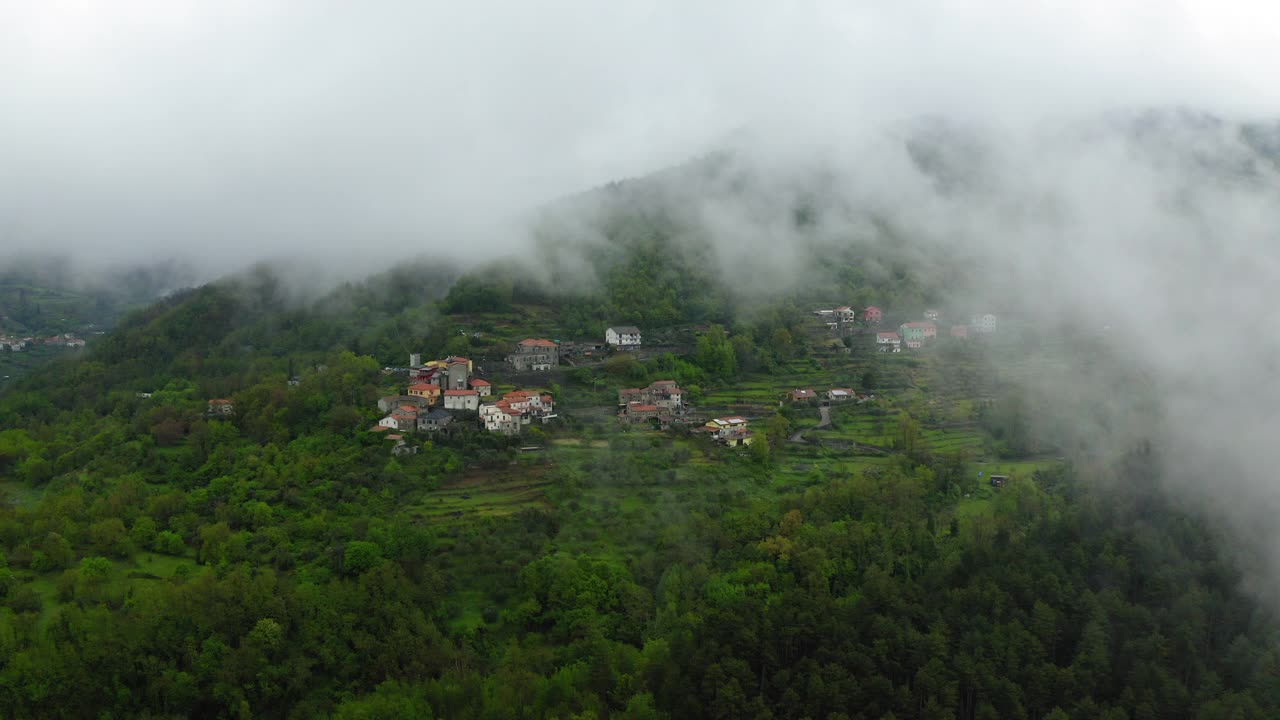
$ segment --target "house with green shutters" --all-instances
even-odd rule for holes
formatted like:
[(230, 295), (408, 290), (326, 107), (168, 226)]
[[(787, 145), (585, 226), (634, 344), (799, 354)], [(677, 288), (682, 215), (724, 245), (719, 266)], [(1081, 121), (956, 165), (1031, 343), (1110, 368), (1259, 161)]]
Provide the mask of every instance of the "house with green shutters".
[(937, 325), (930, 321), (910, 322), (902, 324), (899, 328), (899, 333), (902, 339), (903, 344), (912, 349), (922, 347), (924, 341), (936, 338)]

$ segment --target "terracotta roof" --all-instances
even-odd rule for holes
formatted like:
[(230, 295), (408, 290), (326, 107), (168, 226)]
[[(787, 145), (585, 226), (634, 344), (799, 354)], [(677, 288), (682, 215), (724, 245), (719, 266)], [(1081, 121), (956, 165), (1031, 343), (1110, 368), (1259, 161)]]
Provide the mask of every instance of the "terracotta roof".
[(389, 430), (389, 427), (380, 425), (377, 425), (370, 429), (371, 432), (385, 432)]
[(553, 399), (551, 395), (542, 395), (541, 398), (542, 402), (546, 403), (550, 403), (554, 400)]
[(485, 380), (477, 378), (473, 378), (469, 383), (474, 387), (487, 387), (491, 386), (491, 383)]
[(627, 405), (628, 412), (658, 412), (658, 406), (656, 405), (636, 403), (631, 403)]
[(557, 347), (556, 343), (547, 339), (537, 338), (528, 338), (519, 342), (519, 345), (524, 346), (551, 347)]
[(483, 407), (496, 409), (508, 415), (523, 415), (526, 411), (522, 409), (513, 408), (508, 401), (503, 400)]
[(877, 335), (878, 338), (898, 338), (899, 336), (897, 332), (891, 331), (886, 332), (878, 332)]
[(387, 440), (401, 440), (403, 436), (398, 434), (388, 434), (386, 437)]
[(229, 399), (212, 399), (208, 401), (208, 404), (215, 405), (219, 405), (232, 404), (232, 401)]
[(811, 389), (797, 389), (792, 392), (793, 398), (809, 398), (816, 397), (816, 393)]
[(434, 388), (434, 389), (439, 390), (438, 386), (428, 383), (422, 382), (424, 383), (416, 383), (408, 387), (408, 390), (412, 391), (427, 392)]
[(515, 400), (526, 399), (528, 396), (528, 392), (517, 390), (503, 394), (503, 398), (509, 400)]
[(419, 409), (413, 405), (404, 404), (406, 405), (400, 405), (399, 409), (403, 411), (412, 413), (417, 411)]
[(879, 310), (881, 309), (876, 306), (868, 306), (865, 311), (870, 311), (874, 310), (877, 311), (881, 311)]
[(477, 391), (473, 390), (444, 390), (444, 396), (465, 396), (478, 395)]

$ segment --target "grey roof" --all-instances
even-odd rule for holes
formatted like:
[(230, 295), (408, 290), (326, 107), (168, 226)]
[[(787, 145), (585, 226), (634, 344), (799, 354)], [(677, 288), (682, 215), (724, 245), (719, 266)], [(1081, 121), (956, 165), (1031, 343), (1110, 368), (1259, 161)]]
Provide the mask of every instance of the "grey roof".
[(436, 409), (423, 416), (423, 419), (438, 421), (452, 418), (452, 414), (440, 409)]
[(640, 330), (634, 326), (614, 326), (608, 329), (614, 330), (616, 333), (623, 334), (640, 334)]

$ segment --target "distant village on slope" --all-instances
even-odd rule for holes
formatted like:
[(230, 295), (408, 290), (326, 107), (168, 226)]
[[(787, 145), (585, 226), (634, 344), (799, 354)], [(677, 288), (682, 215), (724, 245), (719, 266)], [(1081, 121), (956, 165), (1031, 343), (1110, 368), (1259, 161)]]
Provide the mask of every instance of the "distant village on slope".
[[(545, 424), (558, 418), (553, 394), (535, 389), (515, 389), (495, 397), (492, 381), (478, 376), (474, 361), (458, 355), (424, 362), (420, 353), (411, 353), (406, 368), (386, 368), (385, 372), (405, 374), (404, 393), (381, 397), (376, 405), (382, 417), (370, 430), (393, 442), (393, 454), (414, 454), (419, 448), (406, 440), (407, 435), (449, 432), (458, 422), (470, 421), (489, 433), (515, 436), (534, 423)], [(727, 447), (749, 446), (755, 438), (749, 419), (736, 415), (697, 420), (685, 391), (673, 380), (657, 380), (644, 387), (619, 388), (616, 417), (622, 425), (646, 425), (665, 430), (678, 423)], [(874, 333), (874, 346), (880, 353), (919, 349), (938, 338), (942, 313), (933, 309), (925, 310), (921, 321), (904, 321), (894, 330), (878, 330), (885, 320), (884, 310), (872, 305), (858, 312), (847, 306), (812, 311), (836, 338)], [(634, 326), (613, 326), (606, 329), (604, 342), (561, 342), (544, 338), (525, 338), (516, 343), (504, 361), (516, 373), (544, 373), (559, 367), (565, 354), (596, 360), (609, 353), (637, 351), (643, 344), (641, 329)], [(792, 402), (861, 403), (876, 397), (836, 386), (821, 393), (810, 388), (796, 388), (785, 397)], [(997, 332), (997, 318), (993, 313), (973, 314), (968, 323), (949, 325), (948, 336), (961, 340)], [(209, 399), (206, 413), (213, 418), (236, 413), (232, 399)], [(291, 378), (289, 385), (299, 385), (299, 378)]]

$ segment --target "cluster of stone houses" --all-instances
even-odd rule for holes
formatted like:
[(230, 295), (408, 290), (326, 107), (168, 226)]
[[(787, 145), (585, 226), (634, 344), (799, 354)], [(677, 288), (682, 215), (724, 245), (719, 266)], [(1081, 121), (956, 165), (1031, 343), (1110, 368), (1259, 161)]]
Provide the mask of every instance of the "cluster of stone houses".
[(378, 403), (379, 411), (386, 414), (372, 430), (376, 432), (437, 432), (448, 427), (454, 420), (453, 412), (477, 412), (484, 427), (492, 432), (516, 434), (534, 418), (549, 418), (555, 409), (551, 395), (518, 391), (506, 393), (496, 402), (481, 405), (481, 399), (492, 396), (492, 383), (474, 376), (472, 361), (467, 358), (454, 356), (441, 360), (422, 363), (417, 353), (410, 357), (409, 383), (404, 394), (382, 397)]
[(685, 393), (674, 380), (658, 380), (643, 388), (626, 388), (619, 390), (619, 408), (618, 417), (621, 422), (628, 424), (643, 423), (656, 420), (664, 427), (686, 411)]
[(511, 353), (507, 355), (506, 360), (516, 371), (546, 371), (557, 367), (564, 356), (580, 356), (589, 357), (608, 348), (625, 349), (641, 346), (641, 331), (633, 326), (613, 326), (606, 330), (604, 344), (597, 341), (567, 341), (563, 343), (545, 338), (527, 338), (518, 342)]
[(378, 401), (379, 412), (387, 413), (375, 427), (374, 431), (397, 430), (404, 432), (416, 431), (433, 432), (446, 428), (453, 419), (448, 410), (467, 411), (478, 411), (480, 398), (491, 395), (492, 387), (488, 381), (473, 376), (474, 365), (470, 359), (458, 356), (422, 363), (420, 354), (410, 354), (408, 373), (409, 382), (404, 395), (385, 396)]
[(545, 422), (554, 417), (554, 401), (552, 395), (518, 390), (504, 394), (500, 400), (480, 406), (479, 413), (481, 422), (487, 431), (500, 434), (513, 435), (518, 434), (535, 419)]
[(85, 348), (86, 341), (70, 333), (66, 333), (47, 337), (25, 336), (21, 337), (4, 334), (0, 334), (0, 348), (13, 352), (21, 352), (37, 345), (77, 348)]
[[(876, 332), (876, 346), (880, 352), (900, 352), (904, 346), (910, 349), (918, 349), (938, 336), (941, 313), (935, 309), (928, 309), (923, 312), (924, 321), (902, 323), (896, 330)], [(848, 305), (832, 308), (815, 310), (813, 314), (824, 320), (829, 329), (838, 334), (847, 334), (853, 325), (860, 321), (866, 326), (877, 327), (884, 321), (884, 311), (876, 306), (869, 306), (859, 312)], [(983, 334), (995, 333), (996, 327), (996, 315), (989, 313), (972, 316), (969, 324), (958, 324), (950, 326), (949, 335), (955, 338), (968, 338), (971, 332)]]
[(441, 360), (435, 360), (422, 363), (420, 353), (410, 354), (410, 364), (408, 370), (410, 384), (424, 384), (434, 385), (444, 390), (468, 390), (474, 371), (474, 365), (470, 359), (459, 356), (451, 356)]
[(0, 348), (15, 352), (19, 352), (25, 350), (36, 341), (32, 336), (22, 337), (10, 336), (6, 334), (0, 334)]
[(879, 307), (869, 306), (860, 311), (848, 306), (841, 306), (831, 309), (820, 309), (814, 311), (814, 315), (824, 320), (829, 328), (838, 329), (843, 326), (853, 325), (860, 320), (867, 325), (877, 326), (883, 321), (883, 312)]
[[(925, 321), (906, 322), (900, 325), (897, 331), (882, 331), (876, 333), (876, 347), (881, 352), (900, 352), (903, 346), (909, 349), (919, 349), (938, 336), (940, 312), (931, 309), (924, 312)], [(982, 334), (990, 334), (995, 332), (998, 320), (994, 314), (987, 313), (972, 316), (970, 324), (950, 325), (949, 334), (952, 338), (967, 339), (971, 332)]]

